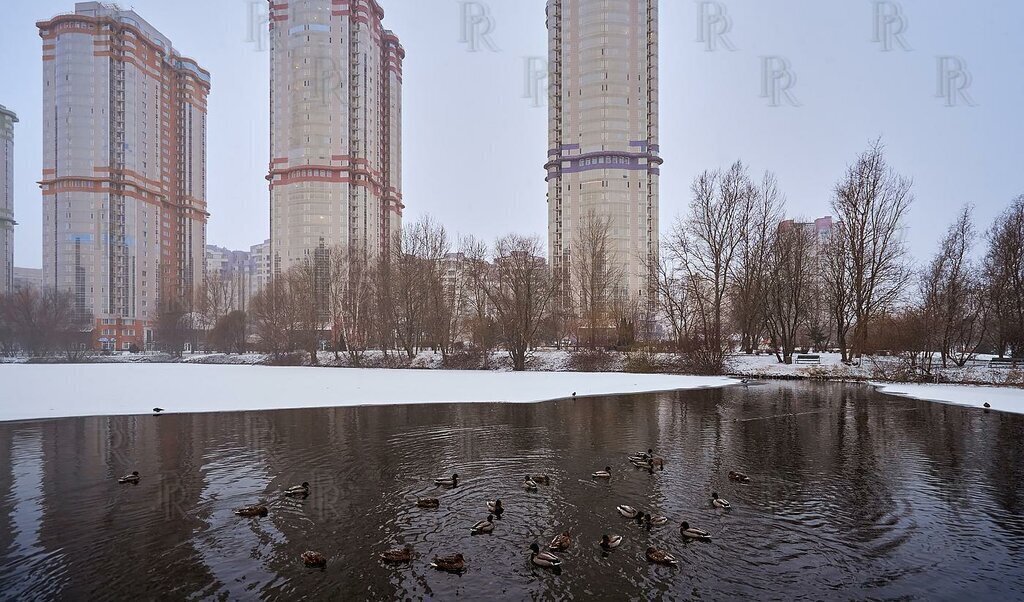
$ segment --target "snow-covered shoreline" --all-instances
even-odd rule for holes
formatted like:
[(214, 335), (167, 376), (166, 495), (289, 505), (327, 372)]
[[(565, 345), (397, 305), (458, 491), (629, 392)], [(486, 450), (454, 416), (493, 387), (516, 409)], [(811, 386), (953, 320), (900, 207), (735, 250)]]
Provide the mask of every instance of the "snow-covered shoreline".
[(882, 393), (941, 403), (946, 403), (971, 407), (983, 408), (985, 403), (989, 403), (992, 410), (1021, 414), (1024, 414), (1024, 389), (990, 386), (930, 384), (890, 383), (872, 382), (870, 384)]
[(516, 372), (440, 370), (342, 369), (222, 365), (156, 364), (97, 364), (0, 364), (0, 422), (79, 416), (147, 414), (156, 406), (173, 413), (240, 411), (392, 404), (483, 402), (529, 403), (576, 396), (619, 394), (718, 387), (737, 383), (731, 378), (654, 374), (562, 372)]

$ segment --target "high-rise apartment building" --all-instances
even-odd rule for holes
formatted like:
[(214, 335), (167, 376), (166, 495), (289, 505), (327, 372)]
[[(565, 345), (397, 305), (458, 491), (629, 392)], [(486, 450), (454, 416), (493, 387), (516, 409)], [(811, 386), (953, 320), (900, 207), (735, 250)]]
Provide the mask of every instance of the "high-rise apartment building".
[(376, 258), (387, 250), (394, 234), (399, 230), (403, 206), (401, 188), (401, 97), (403, 49), (396, 35), (382, 26), (384, 12), (376, 0), (306, 0), (280, 3), (270, 0), (271, 102), (271, 154), (268, 177), (271, 196), (271, 243), (275, 273), (286, 270), (321, 248), (341, 248)]
[(14, 233), (14, 194), (13, 163), (14, 141), (14, 125), (18, 120), (14, 112), (0, 104), (0, 295), (12, 293), (13, 289), (14, 268), (13, 259)]
[(658, 259), (659, 164), (658, 121), (658, 0), (548, 0), (546, 9), (549, 46), (549, 144), (547, 161), (549, 258), (563, 304), (573, 303), (572, 279), (573, 251), (585, 220), (592, 214), (608, 227), (609, 258), (620, 275), (614, 293), (633, 299), (646, 298), (651, 287), (646, 267)]
[(204, 276), (206, 207), (206, 115), (211, 76), (194, 61), (179, 54), (168, 39), (133, 11), (97, 2), (76, 3), (75, 11), (36, 24), (43, 42), (43, 171), (42, 176), (44, 285), (73, 292), (78, 310), (95, 318), (97, 341), (105, 349), (124, 349), (150, 341), (161, 303), (192, 302)]

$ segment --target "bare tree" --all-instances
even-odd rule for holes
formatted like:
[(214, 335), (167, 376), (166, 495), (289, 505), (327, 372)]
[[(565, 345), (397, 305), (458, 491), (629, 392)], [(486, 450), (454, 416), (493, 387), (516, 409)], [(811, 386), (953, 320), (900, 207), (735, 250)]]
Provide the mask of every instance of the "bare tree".
[(374, 324), (374, 267), (366, 252), (336, 248), (331, 251), (330, 307), (332, 340), (335, 356), (339, 357), (340, 351), (343, 347), (352, 366), (360, 366), (366, 351), (371, 342)]
[(379, 283), (389, 289), (383, 293), (388, 299), (386, 307), (390, 311), (385, 316), (389, 321), (398, 345), (411, 360), (432, 333), (430, 331), (440, 315), (447, 321), (449, 308), (435, 306), (444, 301), (440, 286), (440, 264), (450, 247), (446, 230), (427, 215), (414, 222), (404, 225), (402, 231), (396, 234), (393, 250), (386, 274), (388, 279)]
[(493, 309), (500, 338), (513, 362), (513, 371), (523, 371), (536, 340), (538, 331), (550, 313), (550, 304), (554, 290), (549, 270), (541, 254), (543, 246), (538, 238), (511, 234), (498, 239), (495, 244), (493, 273), (491, 277), (482, 279), (477, 283), (486, 291), (489, 304)]
[(979, 273), (970, 258), (972, 242), (975, 236), (971, 206), (965, 206), (949, 229), (938, 251), (925, 270), (921, 280), (922, 316), (928, 326), (929, 350), (940, 352), (943, 368), (951, 361), (962, 367), (976, 352), (986, 334), (985, 303)]
[(298, 321), (296, 317), (297, 309), (291, 299), (288, 278), (284, 275), (277, 275), (254, 297), (250, 305), (250, 320), (264, 350), (276, 356), (296, 350), (296, 344), (299, 338), (297, 332)]
[(1008, 352), (1014, 357), (1024, 357), (1024, 194), (1017, 197), (1007, 209), (997, 217), (988, 233), (989, 246), (984, 262), (984, 276), (988, 291), (988, 297), (994, 325), (995, 345), (1000, 356)]
[(13, 355), (18, 349), (33, 356), (40, 357), (62, 352), (66, 361), (78, 361), (91, 348), (92, 317), (80, 311), (76, 304), (72, 293), (49, 288), (41, 291), (30, 288), (22, 288), (7, 296), (0, 296), (0, 334), (5, 338), (2, 342), (4, 353)]
[(742, 163), (738, 161), (726, 171), (702, 172), (691, 185), (693, 196), (689, 213), (685, 219), (678, 219), (667, 241), (667, 253), (679, 268), (687, 290), (687, 298), (690, 303), (695, 344), (690, 351), (690, 368), (704, 372), (715, 373), (723, 371), (729, 344), (724, 328), (724, 317), (728, 312), (727, 294), (741, 241), (744, 202), (750, 190), (749, 178)]
[(773, 250), (773, 241), (782, 217), (783, 202), (774, 174), (766, 171), (759, 186), (749, 185), (748, 191), (741, 196), (740, 242), (732, 276), (733, 317), (739, 330), (741, 348), (747, 353), (752, 353), (765, 324), (765, 297), (767, 282), (769, 258)]
[(812, 292), (814, 241), (813, 233), (798, 225), (792, 225), (780, 229), (772, 244), (770, 257), (767, 264), (769, 276), (766, 280), (766, 301), (765, 322), (772, 339), (777, 345), (776, 353), (780, 362), (791, 364), (794, 351), (797, 345), (797, 338), (806, 316), (808, 298)]
[[(610, 329), (613, 301), (625, 291), (618, 291), (616, 285), (621, 280), (622, 270), (612, 256), (611, 217), (598, 215), (593, 209), (582, 216), (571, 247), (571, 293), (580, 320), (579, 324), (586, 332), (589, 348), (596, 348), (599, 331)], [(581, 338), (578, 333), (577, 340)]]
[(899, 175), (887, 165), (884, 155), (884, 150), (879, 139), (861, 155), (835, 187), (832, 207), (839, 220), (837, 227), (844, 249), (854, 316), (853, 355), (859, 358), (864, 348), (870, 320), (895, 302), (911, 276), (906, 263), (906, 250), (902, 235), (905, 217), (913, 199), (911, 191), (912, 181)]
[(836, 226), (827, 238), (822, 255), (822, 291), (836, 336), (836, 344), (840, 350), (842, 362), (850, 361), (848, 338), (854, 321), (853, 298), (847, 241)]
[(488, 251), (487, 244), (470, 236), (461, 241), (460, 250), (466, 261), (467, 306), (468, 326), (474, 346), (482, 352), (484, 368), (490, 365), (490, 352), (496, 347), (498, 340), (498, 328), (492, 305), (488, 297), (489, 283), (494, 277), (493, 265), (488, 261)]

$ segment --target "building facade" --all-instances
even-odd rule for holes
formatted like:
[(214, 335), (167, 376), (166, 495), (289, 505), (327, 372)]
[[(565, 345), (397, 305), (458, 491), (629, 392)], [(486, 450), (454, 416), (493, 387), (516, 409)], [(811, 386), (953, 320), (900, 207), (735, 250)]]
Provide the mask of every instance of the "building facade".
[(263, 243), (251, 246), (249, 251), (233, 250), (213, 245), (206, 245), (206, 269), (207, 295), (214, 294), (219, 295), (221, 299), (220, 307), (228, 311), (233, 310), (247, 311), (252, 298), (266, 286), (270, 279), (270, 245), (268, 240)]
[(274, 273), (283, 272), (320, 248), (341, 248), (376, 258), (388, 250), (394, 234), (400, 229), (402, 212), (401, 159), (401, 98), (403, 49), (396, 35), (382, 26), (384, 12), (376, 0), (304, 0), (300, 2), (270, 2), (271, 106), (271, 154), (268, 177), (271, 199), (271, 242)]
[(583, 221), (592, 215), (608, 224), (610, 259), (620, 276), (615, 293), (632, 299), (647, 298), (652, 287), (646, 266), (652, 265), (658, 258), (659, 200), (658, 85), (658, 0), (548, 0), (546, 9), (549, 46), (548, 64), (549, 140), (547, 163), (549, 258), (562, 305), (572, 303), (572, 249), (578, 239)]
[(14, 237), (14, 185), (13, 164), (14, 142), (14, 125), (18, 120), (16, 114), (0, 104), (0, 295), (12, 293), (14, 288), (14, 261), (13, 257)]
[(43, 171), (40, 183), (43, 200), (43, 285), (73, 292), (79, 311), (95, 319), (98, 346), (107, 349), (126, 349), (152, 341), (153, 327), (163, 303), (193, 303), (204, 275), (206, 214), (206, 115), (211, 76), (194, 61), (179, 54), (168, 39), (133, 11), (97, 2), (76, 3), (75, 12), (37, 23), (43, 46)]
[(15, 291), (25, 289), (41, 292), (43, 285), (43, 270), (40, 268), (33, 268), (15, 267), (13, 270), (13, 287)]

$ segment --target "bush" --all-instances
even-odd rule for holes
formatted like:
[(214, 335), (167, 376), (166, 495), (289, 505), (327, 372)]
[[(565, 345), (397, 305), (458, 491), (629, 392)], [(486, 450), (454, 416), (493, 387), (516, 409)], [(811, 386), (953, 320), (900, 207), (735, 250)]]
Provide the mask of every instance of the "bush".
[(587, 372), (606, 372), (614, 369), (613, 365), (615, 360), (611, 354), (601, 350), (582, 350), (570, 354), (566, 364), (566, 369), (570, 371)]

